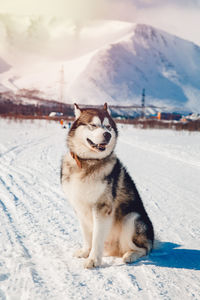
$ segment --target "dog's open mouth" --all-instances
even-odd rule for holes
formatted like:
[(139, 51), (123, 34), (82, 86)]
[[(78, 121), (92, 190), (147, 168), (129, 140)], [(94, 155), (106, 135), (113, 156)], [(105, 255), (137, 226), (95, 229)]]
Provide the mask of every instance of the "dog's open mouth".
[(87, 141), (93, 149), (96, 149), (100, 151), (104, 151), (106, 147), (107, 143), (96, 144), (92, 142), (88, 137), (87, 140)]

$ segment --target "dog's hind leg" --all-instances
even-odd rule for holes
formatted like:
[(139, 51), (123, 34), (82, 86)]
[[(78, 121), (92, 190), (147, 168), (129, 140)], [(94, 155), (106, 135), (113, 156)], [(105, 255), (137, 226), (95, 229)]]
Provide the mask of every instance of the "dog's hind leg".
[(125, 253), (122, 258), (123, 262), (127, 263), (131, 263), (136, 261), (140, 258), (146, 255), (146, 249), (142, 248), (139, 248), (139, 250), (130, 250)]
[(123, 261), (126, 263), (131, 263), (148, 254), (150, 251), (152, 247), (152, 241), (148, 240), (146, 235), (147, 225), (141, 222), (141, 224), (138, 222), (139, 216), (137, 213), (130, 213), (125, 217), (123, 221), (121, 234), (120, 239), (120, 245), (122, 256)]

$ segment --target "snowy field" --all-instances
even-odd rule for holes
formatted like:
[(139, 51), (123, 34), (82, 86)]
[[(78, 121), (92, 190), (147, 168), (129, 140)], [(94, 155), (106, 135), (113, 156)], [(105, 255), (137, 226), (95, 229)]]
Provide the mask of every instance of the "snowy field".
[(43, 121), (17, 123), (0, 120), (0, 299), (23, 300), (37, 300), (100, 299), (130, 299), (134, 300), (163, 299), (175, 299), (179, 300), (200, 299), (200, 133), (192, 133), (163, 130), (141, 130), (128, 127), (120, 128), (120, 136), (117, 147), (117, 153), (133, 177), (140, 192), (148, 212), (153, 222), (157, 237), (161, 241), (159, 248), (153, 251), (151, 255), (131, 265), (123, 265), (120, 258), (109, 257), (103, 259), (103, 267), (91, 270), (84, 270), (82, 259), (73, 258), (73, 251), (80, 246), (81, 242), (78, 223), (74, 213), (64, 196), (60, 186), (60, 165), (61, 157), (67, 150), (65, 146), (65, 138), (68, 130), (61, 129), (58, 123), (50, 123)]

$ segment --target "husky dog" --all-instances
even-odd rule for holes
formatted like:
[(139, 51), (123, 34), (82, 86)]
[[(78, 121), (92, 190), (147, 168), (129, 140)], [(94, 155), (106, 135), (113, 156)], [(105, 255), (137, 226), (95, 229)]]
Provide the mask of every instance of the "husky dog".
[(100, 266), (103, 254), (111, 256), (120, 256), (125, 263), (131, 263), (148, 254), (152, 249), (154, 238), (154, 233), (152, 224), (146, 212), (139, 194), (133, 181), (128, 173), (120, 161), (113, 152), (117, 141), (118, 131), (115, 123), (111, 117), (106, 102), (102, 109), (81, 109), (75, 103), (75, 120), (68, 134), (67, 142), (69, 153), (63, 157), (61, 172), (61, 180), (63, 189), (75, 211), (79, 220), (83, 238), (83, 247), (75, 252), (75, 256), (86, 259), (84, 264), (85, 268), (91, 268)]

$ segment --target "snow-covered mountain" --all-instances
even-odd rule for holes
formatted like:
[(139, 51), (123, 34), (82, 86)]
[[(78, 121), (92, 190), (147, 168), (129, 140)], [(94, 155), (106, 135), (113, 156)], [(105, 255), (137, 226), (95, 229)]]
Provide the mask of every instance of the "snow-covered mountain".
[(100, 103), (106, 100), (111, 103), (140, 103), (142, 88), (146, 89), (148, 103), (161, 105), (166, 104), (181, 107), (185, 106), (190, 109), (200, 109), (200, 47), (192, 43), (146, 25), (136, 25), (133, 32), (119, 41), (108, 46), (100, 50), (94, 55), (85, 69), (73, 84), (70, 92), (80, 100), (89, 102), (91, 98)]
[[(0, 74), (0, 83), (12, 90), (25, 88), (32, 89), (38, 89), (45, 93), (46, 97), (51, 99), (60, 100), (60, 81), (63, 81), (62, 88), (64, 101), (68, 103), (76, 101), (79, 103), (90, 104), (103, 104), (106, 100), (109, 104), (120, 105), (140, 104), (142, 89), (146, 88), (146, 104), (175, 107), (193, 111), (200, 111), (200, 47), (191, 42), (182, 39), (147, 25), (137, 24), (121, 24), (123, 25), (116, 24), (120, 29), (120, 34), (116, 34), (114, 39), (111, 33), (112, 40), (107, 39), (106, 43), (98, 48), (90, 52), (72, 60), (46, 61), (31, 65), (19, 70), (14, 68)], [(64, 69), (63, 78), (59, 77), (62, 64)], [(93, 35), (99, 27), (96, 24), (93, 28)], [(108, 28), (115, 27), (113, 21), (111, 26), (107, 22)]]
[(0, 84), (1, 84), (14, 91), (18, 89), (38, 89), (45, 93), (47, 98), (60, 100), (60, 88), (59, 84), (61, 67), (63, 66), (65, 78), (64, 77), (65, 85), (63, 88), (65, 98), (67, 102), (71, 102), (67, 97), (67, 90), (76, 77), (81, 73), (90, 59), (94, 52), (109, 44), (114, 42), (129, 33), (133, 31), (134, 24), (125, 22), (115, 21), (90, 21), (82, 23), (69, 21), (64, 18), (60, 18), (51, 16), (22, 16), (0, 15), (0, 34), (0, 50), (0, 56), (12, 65), (11, 69), (0, 74)]
[(2, 73), (10, 69), (11, 66), (3, 59), (0, 57), (0, 73)]
[[(0, 75), (5, 72), (9, 70), (11, 67), (5, 60), (0, 57)], [(9, 90), (8, 88), (1, 83), (1, 79), (0, 82), (0, 92), (4, 92)]]

